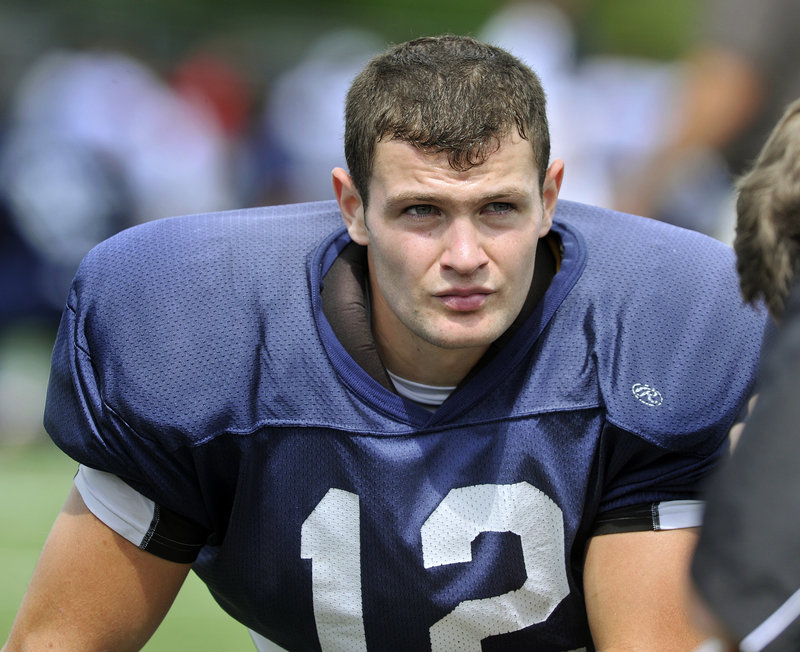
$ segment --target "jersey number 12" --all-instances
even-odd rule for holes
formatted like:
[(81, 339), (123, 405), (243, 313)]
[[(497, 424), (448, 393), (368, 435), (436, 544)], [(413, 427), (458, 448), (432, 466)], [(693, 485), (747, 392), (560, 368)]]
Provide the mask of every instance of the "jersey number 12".
[[(481, 532), (512, 532), (520, 538), (527, 579), (520, 588), (494, 597), (463, 601), (429, 629), (432, 652), (481, 652), (481, 640), (490, 636), (515, 631), (546, 620), (555, 608), (569, 593), (565, 562), (562, 511), (548, 496), (527, 482), (505, 485), (485, 484), (452, 489), (421, 526), (423, 566), (427, 568), (472, 561), (471, 543)], [(318, 636), (323, 652), (358, 652), (367, 650), (362, 603), (359, 497), (354, 493), (331, 488), (301, 526), (301, 557), (312, 560), (313, 605)]]

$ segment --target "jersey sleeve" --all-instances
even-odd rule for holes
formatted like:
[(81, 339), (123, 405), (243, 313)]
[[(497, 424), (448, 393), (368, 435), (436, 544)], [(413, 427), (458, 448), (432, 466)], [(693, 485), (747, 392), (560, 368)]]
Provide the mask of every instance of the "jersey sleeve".
[(88, 509), (101, 521), (111, 529), (139, 548), (168, 560), (181, 563), (190, 563), (195, 560), (206, 539), (206, 534), (203, 529), (174, 512), (155, 503), (112, 474), (95, 470), (81, 465), (75, 479), (75, 485)]
[(599, 517), (594, 524), (593, 535), (597, 535), (641, 531), (657, 531), (699, 527), (702, 523), (704, 504), (702, 500), (675, 500), (671, 501), (661, 501), (621, 508), (607, 512)]
[[(143, 321), (136, 313), (149, 307), (139, 297), (133, 296), (135, 284), (112, 284), (109, 266), (128, 264), (123, 256), (114, 258), (114, 251), (103, 246), (85, 258), (76, 276), (64, 310), (54, 346), (43, 422), (53, 441), (72, 458), (88, 467), (112, 474), (163, 509), (172, 511), (210, 533), (213, 527), (205, 506), (197, 475), (193, 448), (170, 423), (152, 418), (151, 405), (129, 380), (128, 368), (141, 371), (142, 359), (153, 340), (142, 336)], [(141, 387), (146, 384), (142, 373), (133, 376)], [(109, 395), (125, 396), (125, 400), (109, 399)], [(145, 295), (148, 289), (139, 285), (138, 293)], [(159, 306), (151, 304), (149, 308), (158, 314)]]
[[(308, 291), (307, 255), (341, 221), (332, 201), (285, 207), (263, 208), (165, 218), (130, 227), (96, 246), (87, 254), (76, 272), (55, 341), (44, 417), (45, 427), (56, 444), (80, 464), (113, 475), (164, 511), (169, 510), (207, 533), (208, 546), (222, 545), (230, 525), (230, 512), (238, 494), (241, 467), (249, 462), (241, 452), (264, 422), (275, 415), (273, 393), (281, 394), (285, 386), (272, 381), (297, 372), (298, 364), (314, 370), (324, 354), (320, 351), (299, 358), (285, 354), (306, 344), (311, 327), (311, 302), (297, 300)], [(288, 315), (295, 321), (286, 323), (281, 316)], [(305, 405), (295, 400), (298, 411)]]
[(599, 462), (603, 488), (597, 492), (602, 496), (598, 508), (598, 516), (594, 525), (595, 535), (626, 531), (671, 529), (700, 526), (702, 520), (704, 487), (718, 466), (729, 454), (728, 439), (723, 434), (710, 438), (701, 445), (693, 438), (689, 447), (683, 448), (677, 446), (673, 449), (657, 446), (638, 435), (609, 426), (603, 436), (606, 441)]

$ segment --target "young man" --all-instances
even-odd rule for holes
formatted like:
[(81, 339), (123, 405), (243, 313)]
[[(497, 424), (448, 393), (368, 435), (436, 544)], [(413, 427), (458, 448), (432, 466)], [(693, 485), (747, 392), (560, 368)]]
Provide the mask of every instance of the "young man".
[(561, 160), (550, 161), (544, 94), (534, 74), (504, 51), (460, 36), (403, 43), (373, 60), (355, 80), (347, 102), (345, 147), (349, 170), (332, 172), (337, 201), (169, 219), (130, 229), (93, 250), (76, 276), (56, 346), (45, 421), (53, 439), (81, 464), (72, 495), (54, 526), (6, 650), (49, 643), (73, 649), (137, 649), (156, 628), (192, 565), (224, 609), (254, 631), (257, 644), (296, 650), (689, 650), (698, 641), (683, 610), (688, 561), (699, 519), (698, 485), (726, 451), (726, 434), (751, 390), (765, 318), (739, 300), (731, 251), (713, 240), (655, 222), (557, 200), (563, 173)]

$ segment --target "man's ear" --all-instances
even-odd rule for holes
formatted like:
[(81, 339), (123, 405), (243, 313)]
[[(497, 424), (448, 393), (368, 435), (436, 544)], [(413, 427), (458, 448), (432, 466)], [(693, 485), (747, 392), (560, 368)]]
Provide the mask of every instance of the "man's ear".
[(560, 159), (555, 159), (550, 165), (546, 173), (542, 189), (543, 213), (542, 225), (540, 235), (541, 238), (549, 231), (552, 225), (558, 197), (563, 180), (564, 170), (564, 162)]
[(350, 174), (342, 168), (338, 167), (332, 171), (332, 182), (335, 195), (346, 226), (352, 240), (358, 244), (367, 245), (369, 241), (369, 235), (365, 223), (364, 204)]

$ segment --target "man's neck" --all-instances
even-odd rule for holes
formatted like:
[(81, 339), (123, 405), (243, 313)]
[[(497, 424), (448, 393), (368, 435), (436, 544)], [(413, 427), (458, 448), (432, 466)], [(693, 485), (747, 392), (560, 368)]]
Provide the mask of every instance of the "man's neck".
[(424, 342), (415, 341), (398, 342), (396, 337), (388, 338), (382, 337), (382, 330), (373, 322), (373, 333), (379, 354), (385, 366), (390, 372), (413, 382), (436, 386), (457, 386), (483, 356), (489, 347), (488, 345), (476, 347), (453, 349), (446, 349)]

